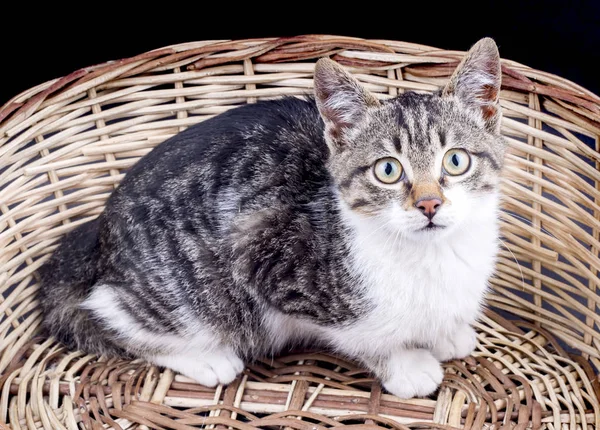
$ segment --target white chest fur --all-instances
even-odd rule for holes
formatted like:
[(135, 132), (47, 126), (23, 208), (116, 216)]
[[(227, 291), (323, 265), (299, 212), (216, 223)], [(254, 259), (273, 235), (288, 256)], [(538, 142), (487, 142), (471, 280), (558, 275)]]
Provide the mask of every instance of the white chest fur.
[(406, 344), (427, 345), (435, 344), (438, 338), (448, 336), (459, 323), (473, 323), (479, 313), (490, 276), (493, 272), (497, 250), (498, 225), (495, 210), (489, 210), (445, 236), (429, 240), (417, 241), (405, 239), (401, 241), (380, 230), (375, 230), (372, 225), (356, 225), (350, 270), (362, 280), (360, 284), (371, 307), (358, 321), (342, 329), (328, 330), (328, 336), (335, 346), (348, 354), (357, 355), (378, 351), (392, 350)]

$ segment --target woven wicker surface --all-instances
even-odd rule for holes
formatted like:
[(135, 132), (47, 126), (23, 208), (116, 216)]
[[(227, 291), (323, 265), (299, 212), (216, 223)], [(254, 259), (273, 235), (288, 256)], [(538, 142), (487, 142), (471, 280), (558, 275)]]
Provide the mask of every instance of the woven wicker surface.
[(600, 382), (600, 328), (598, 279), (600, 239), (600, 181), (598, 143), (600, 132), (600, 97), (562, 78), (503, 59), (503, 131), (510, 143), (503, 189), (505, 211), (502, 216), (503, 247), (489, 297), (490, 309), (478, 325), (479, 345), (474, 356), (446, 364), (446, 377), (440, 390), (433, 398), (402, 400), (382, 392), (379, 383), (357, 365), (319, 351), (272, 358), (249, 365), (243, 376), (228, 387), (205, 388), (182, 376), (139, 362), (123, 362), (66, 350), (53, 340), (39, 337), (40, 313), (36, 302), (37, 270), (65, 232), (101, 213), (104, 201), (138, 158), (178, 131), (230, 108), (256, 100), (311, 92), (314, 61), (326, 55), (350, 67), (363, 84), (384, 99), (408, 90), (433, 91), (445, 82), (463, 53), (394, 41), (373, 41), (333, 36), (305, 36), (297, 38), (195, 42), (160, 49), (127, 59), (83, 69), (20, 94), (0, 110), (0, 428), (175, 428), (266, 428), (317, 429), (342, 426), (357, 428), (573, 428), (600, 428)]

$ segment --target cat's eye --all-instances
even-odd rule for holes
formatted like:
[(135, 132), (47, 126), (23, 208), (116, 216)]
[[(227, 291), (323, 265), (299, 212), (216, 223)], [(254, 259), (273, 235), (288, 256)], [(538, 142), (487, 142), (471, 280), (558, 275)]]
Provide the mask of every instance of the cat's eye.
[(443, 167), (446, 173), (450, 175), (455, 176), (463, 174), (469, 169), (471, 162), (468, 152), (462, 149), (451, 149), (444, 155), (443, 162)]
[(403, 169), (401, 164), (396, 158), (386, 157), (388, 158), (383, 158), (377, 161), (374, 166), (374, 173), (377, 179), (382, 182), (386, 184), (392, 184), (398, 182), (402, 178), (403, 174)]

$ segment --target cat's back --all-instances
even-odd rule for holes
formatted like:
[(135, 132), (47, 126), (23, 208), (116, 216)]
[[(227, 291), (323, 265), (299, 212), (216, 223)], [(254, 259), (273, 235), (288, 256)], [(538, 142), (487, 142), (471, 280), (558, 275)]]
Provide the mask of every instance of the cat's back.
[(265, 173), (286, 161), (295, 161), (304, 159), (325, 161), (327, 154), (327, 148), (323, 138), (323, 124), (313, 99), (286, 98), (260, 102), (235, 108), (190, 127), (157, 146), (131, 169), (119, 187), (122, 193), (157, 192), (161, 189), (180, 188), (194, 184), (199, 180), (213, 190), (223, 185), (245, 182)]
[(112, 246), (120, 248), (152, 248), (161, 244), (172, 242), (180, 248), (183, 240), (180, 235), (202, 237), (208, 245), (224, 234), (239, 213), (251, 214), (264, 208), (278, 206), (291, 212), (294, 208), (315, 200), (315, 196), (329, 183), (330, 177), (325, 165), (328, 155), (328, 149), (323, 137), (323, 124), (313, 99), (288, 98), (261, 102), (233, 109), (189, 128), (157, 146), (131, 169), (107, 203), (104, 215), (105, 227), (100, 230), (107, 253)]

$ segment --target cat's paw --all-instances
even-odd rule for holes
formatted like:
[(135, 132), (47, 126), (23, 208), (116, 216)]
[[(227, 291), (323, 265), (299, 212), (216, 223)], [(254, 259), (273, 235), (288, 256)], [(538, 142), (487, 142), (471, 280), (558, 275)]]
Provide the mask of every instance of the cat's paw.
[(408, 399), (414, 397), (426, 396), (433, 393), (439, 386), (443, 379), (443, 370), (437, 359), (432, 355), (430, 351), (422, 349), (414, 349), (399, 352), (391, 357), (388, 367), (388, 372), (390, 376), (383, 382), (383, 386), (392, 394), (404, 399)]
[(433, 355), (440, 361), (448, 361), (454, 359), (459, 359), (467, 357), (475, 350), (477, 342), (476, 333), (474, 329), (469, 324), (462, 324), (453, 334), (451, 337), (439, 341), (432, 350)]
[(221, 353), (223, 354), (217, 354), (203, 355), (198, 361), (197, 368), (195, 369), (193, 378), (203, 385), (212, 387), (221, 384), (228, 384), (234, 380), (238, 374), (242, 372), (244, 368), (244, 364), (240, 358), (233, 354)]
[(245, 366), (243, 362), (238, 356), (231, 352), (226, 352), (221, 352), (203, 353), (196, 356), (186, 355), (178, 355), (158, 356), (154, 357), (150, 360), (159, 365), (168, 367), (190, 378), (207, 387), (213, 387), (220, 384), (229, 384), (242, 372)]

